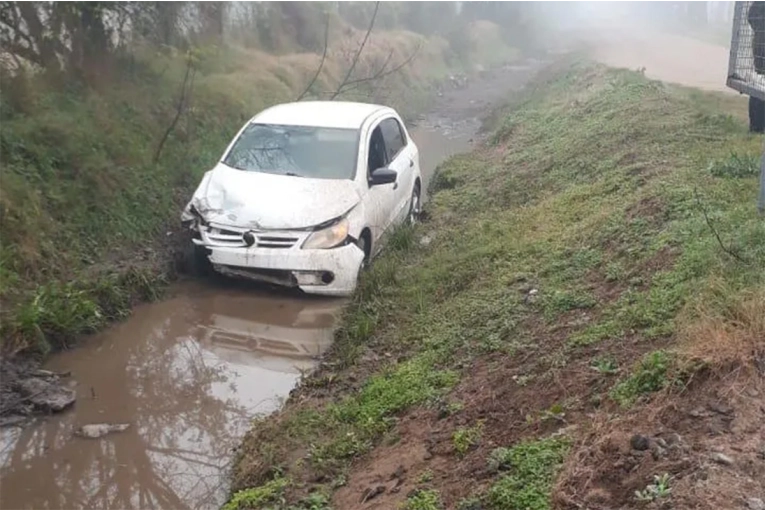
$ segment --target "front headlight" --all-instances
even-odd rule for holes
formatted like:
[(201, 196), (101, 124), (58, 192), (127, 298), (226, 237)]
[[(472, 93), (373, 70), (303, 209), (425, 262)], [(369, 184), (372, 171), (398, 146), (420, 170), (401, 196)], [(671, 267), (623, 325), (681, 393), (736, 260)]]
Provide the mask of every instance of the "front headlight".
[(314, 232), (310, 234), (302, 246), (303, 249), (326, 249), (333, 248), (343, 243), (347, 238), (349, 231), (349, 221), (344, 218), (331, 226)]

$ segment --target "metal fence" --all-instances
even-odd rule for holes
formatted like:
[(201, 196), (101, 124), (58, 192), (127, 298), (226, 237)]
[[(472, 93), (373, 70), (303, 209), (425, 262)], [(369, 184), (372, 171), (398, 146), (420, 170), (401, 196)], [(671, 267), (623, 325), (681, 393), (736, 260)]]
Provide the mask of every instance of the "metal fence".
[[(765, 101), (765, 2), (759, 1), (735, 2), (727, 84), (731, 88), (758, 100)], [(761, 213), (765, 213), (765, 150), (761, 162), (761, 177), (758, 207)], [(755, 104), (754, 109), (765, 108), (765, 106)], [(753, 108), (750, 100), (750, 116)]]

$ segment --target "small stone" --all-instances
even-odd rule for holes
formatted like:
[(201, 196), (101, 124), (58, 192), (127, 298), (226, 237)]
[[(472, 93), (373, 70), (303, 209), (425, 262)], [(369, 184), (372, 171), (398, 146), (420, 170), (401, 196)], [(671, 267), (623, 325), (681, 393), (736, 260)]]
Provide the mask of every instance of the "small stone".
[(425, 247), (429, 246), (432, 242), (432, 237), (428, 235), (424, 235), (420, 240), (420, 245), (424, 247)]
[(762, 499), (758, 498), (749, 498), (747, 501), (747, 508), (750, 510), (765, 510), (765, 503)]
[(426, 451), (426, 452), (423, 457), (424, 460), (429, 460), (433, 458), (433, 454), (429, 451)]
[(734, 464), (734, 459), (722, 453), (716, 452), (709, 457), (714, 461), (719, 464), (729, 466)]
[(662, 438), (657, 438), (656, 441), (657, 445), (661, 447), (666, 449), (668, 446), (668, 445), (667, 441)]
[(657, 461), (661, 459), (666, 456), (666, 450), (660, 446), (659, 447), (658, 443), (653, 443), (651, 446), (651, 451), (653, 458)]
[(700, 418), (709, 416), (709, 413), (707, 412), (702, 408), (697, 408), (689, 412), (689, 416), (696, 418)]
[(733, 407), (722, 403), (713, 403), (708, 405), (708, 408), (712, 411), (719, 414), (725, 415), (729, 415), (733, 413)]
[(667, 436), (666, 440), (669, 445), (678, 445), (682, 444), (682, 440), (681, 436), (677, 433), (671, 433)]
[(638, 434), (634, 434), (630, 440), (630, 445), (634, 450), (643, 451), (648, 450), (650, 445), (650, 441), (648, 437)]

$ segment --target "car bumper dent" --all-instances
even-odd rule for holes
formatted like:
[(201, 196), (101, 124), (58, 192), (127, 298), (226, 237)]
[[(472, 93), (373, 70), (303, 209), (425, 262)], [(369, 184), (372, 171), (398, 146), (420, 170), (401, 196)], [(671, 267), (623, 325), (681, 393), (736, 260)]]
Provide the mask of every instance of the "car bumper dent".
[(300, 249), (274, 249), (254, 247), (224, 247), (207, 245), (208, 257), (214, 269), (222, 274), (261, 281), (278, 285), (299, 288), (307, 293), (324, 295), (343, 296), (352, 294), (355, 289), (358, 275), (364, 256), (363, 252), (353, 242), (346, 245), (331, 249), (304, 250)]

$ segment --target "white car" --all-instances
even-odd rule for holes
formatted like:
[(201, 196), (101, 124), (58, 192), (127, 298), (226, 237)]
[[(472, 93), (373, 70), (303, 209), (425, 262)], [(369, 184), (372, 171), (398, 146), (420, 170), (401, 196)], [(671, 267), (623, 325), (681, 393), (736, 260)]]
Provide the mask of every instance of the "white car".
[(398, 224), (416, 219), (420, 211), (422, 183), (418, 151), (397, 111), (385, 106), (349, 102), (315, 101), (283, 104), (264, 110), (249, 121), (238, 133), (214, 168), (205, 173), (200, 184), (182, 214), (182, 222), (192, 230), (193, 242), (219, 273), (300, 288), (306, 293), (342, 296), (353, 293), (361, 268), (379, 252), (385, 234)]

